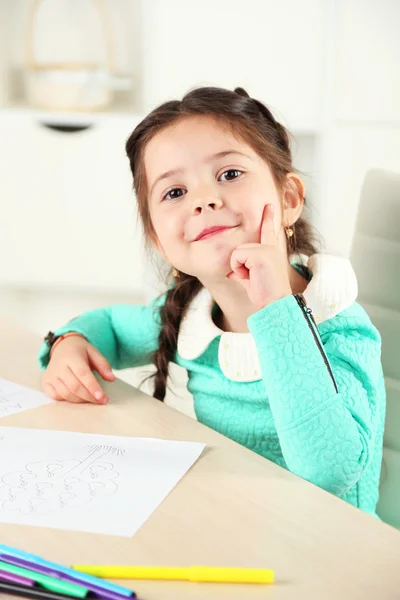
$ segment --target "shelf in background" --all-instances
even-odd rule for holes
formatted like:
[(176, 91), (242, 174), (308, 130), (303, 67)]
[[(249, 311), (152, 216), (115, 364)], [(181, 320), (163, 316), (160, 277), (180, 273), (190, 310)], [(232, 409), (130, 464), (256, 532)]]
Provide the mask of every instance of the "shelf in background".
[(120, 120), (130, 121), (137, 123), (141, 121), (145, 115), (133, 110), (129, 110), (129, 106), (122, 104), (117, 104), (104, 111), (83, 112), (71, 111), (64, 111), (40, 109), (21, 103), (20, 104), (10, 105), (6, 106), (0, 110), (0, 115), (7, 116), (8, 114), (15, 117), (18, 116), (25, 118), (29, 117), (44, 124), (50, 124), (65, 125), (73, 127), (88, 126), (94, 125), (115, 120)]

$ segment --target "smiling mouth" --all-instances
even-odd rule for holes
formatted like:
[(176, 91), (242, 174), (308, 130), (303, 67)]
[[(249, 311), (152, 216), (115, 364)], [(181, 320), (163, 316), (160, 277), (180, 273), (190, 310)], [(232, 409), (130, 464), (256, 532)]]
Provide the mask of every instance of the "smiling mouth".
[(194, 241), (201, 241), (207, 239), (223, 232), (229, 230), (233, 229), (235, 227), (227, 226), (218, 226), (214, 227), (211, 227), (206, 229), (200, 233)]

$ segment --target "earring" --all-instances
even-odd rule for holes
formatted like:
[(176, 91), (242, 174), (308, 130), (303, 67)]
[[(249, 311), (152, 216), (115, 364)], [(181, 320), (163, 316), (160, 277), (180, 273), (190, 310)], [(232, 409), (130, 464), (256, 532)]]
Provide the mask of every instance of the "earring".
[(174, 278), (179, 278), (179, 274), (180, 275), (178, 271), (174, 268), (173, 267), (172, 274)]
[(289, 240), (294, 234), (293, 228), (289, 227), (286, 227), (285, 230), (286, 235)]

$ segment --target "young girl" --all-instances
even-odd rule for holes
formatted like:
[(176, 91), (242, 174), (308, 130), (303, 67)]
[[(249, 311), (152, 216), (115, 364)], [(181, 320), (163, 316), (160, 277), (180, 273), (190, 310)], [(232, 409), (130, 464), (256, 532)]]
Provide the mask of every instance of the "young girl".
[[(385, 396), (380, 358), (380, 336), (361, 307), (356, 304), (357, 282), (348, 260), (316, 253), (307, 223), (301, 218), (305, 193), (303, 183), (293, 168), (287, 132), (266, 107), (239, 88), (234, 91), (204, 87), (188, 93), (181, 101), (170, 101), (155, 109), (136, 128), (126, 143), (142, 222), (148, 239), (172, 267), (173, 281), (164, 295), (149, 306), (120, 305), (88, 312), (47, 337), (40, 354), (44, 391), (58, 401), (107, 403), (107, 399), (91, 370), (97, 370), (106, 381), (115, 379), (111, 370), (155, 363), (154, 397), (164, 400), (169, 364), (172, 360), (187, 369), (197, 420), (371, 514), (375, 514), (382, 454)], [(299, 256), (310, 257), (305, 265)]]

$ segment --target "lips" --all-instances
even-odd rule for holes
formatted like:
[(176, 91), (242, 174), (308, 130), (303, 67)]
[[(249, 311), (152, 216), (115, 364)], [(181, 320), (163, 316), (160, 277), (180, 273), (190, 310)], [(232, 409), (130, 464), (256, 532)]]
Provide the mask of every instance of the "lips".
[(194, 241), (199, 241), (207, 238), (227, 230), (234, 228), (231, 226), (212, 226), (214, 227), (209, 227), (205, 229), (196, 237)]

